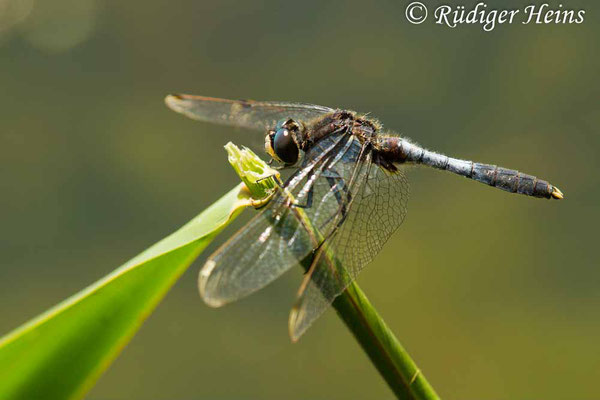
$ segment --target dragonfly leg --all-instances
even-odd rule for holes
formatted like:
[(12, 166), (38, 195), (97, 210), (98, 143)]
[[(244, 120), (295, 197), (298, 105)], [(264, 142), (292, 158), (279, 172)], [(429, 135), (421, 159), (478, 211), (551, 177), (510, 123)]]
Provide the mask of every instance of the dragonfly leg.
[[(347, 216), (348, 205), (351, 201), (351, 195), (346, 184), (344, 179), (334, 170), (329, 170), (327, 175), (334, 175), (332, 176), (327, 176), (326, 179), (339, 205), (339, 214), (341, 214), (341, 218), (336, 225), (336, 229), (344, 222)], [(330, 223), (332, 219), (336, 217), (338, 213), (335, 213), (329, 217), (327, 221), (323, 225), (325, 226)], [(331, 232), (335, 231), (335, 229)]]
[[(313, 200), (314, 187), (312, 183), (306, 197), (306, 202), (305, 204), (301, 204), (297, 201), (292, 202), (290, 205), (291, 207), (295, 207), (304, 209), (308, 209), (312, 207), (313, 201)], [(309, 173), (307, 180), (310, 182), (314, 180), (315, 172), (314, 168)], [(284, 186), (287, 186), (288, 182), (289, 183), (289, 179), (288, 181)], [(293, 176), (289, 178), (292, 180)]]
[(280, 187), (281, 185), (278, 173), (274, 173), (267, 176), (260, 178), (257, 179), (256, 182), (259, 183), (263, 181), (274, 177), (276, 182)]
[[(334, 170), (329, 170), (327, 175), (334, 175), (325, 177), (336, 199), (340, 206), (339, 212), (343, 215), (341, 219), (337, 224), (338, 226), (342, 224), (346, 217), (347, 211), (347, 204), (350, 202), (351, 196), (343, 178)], [(314, 187), (311, 187), (308, 192), (306, 198), (306, 204), (292, 203), (291, 206), (299, 208), (307, 209), (312, 207), (313, 201)], [(334, 214), (323, 224), (324, 226), (331, 222), (332, 219), (336, 217), (337, 213)], [(338, 187), (341, 182), (341, 189)]]
[(290, 203), (293, 208), (294, 207), (305, 209), (307, 209), (311, 208), (313, 203), (313, 199), (314, 187), (311, 186), (311, 187), (308, 192), (306, 198), (306, 202), (305, 204), (301, 204), (297, 202)]

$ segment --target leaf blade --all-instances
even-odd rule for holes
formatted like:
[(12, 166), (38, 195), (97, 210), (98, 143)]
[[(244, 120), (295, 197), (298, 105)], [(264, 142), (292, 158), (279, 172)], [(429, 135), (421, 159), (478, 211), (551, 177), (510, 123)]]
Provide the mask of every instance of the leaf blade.
[(240, 184), (180, 229), (124, 264), (105, 277), (6, 335), (0, 339), (0, 399), (74, 399), (81, 398), (116, 357), (171, 287), (198, 255), (227, 224), (252, 202), (248, 191)]

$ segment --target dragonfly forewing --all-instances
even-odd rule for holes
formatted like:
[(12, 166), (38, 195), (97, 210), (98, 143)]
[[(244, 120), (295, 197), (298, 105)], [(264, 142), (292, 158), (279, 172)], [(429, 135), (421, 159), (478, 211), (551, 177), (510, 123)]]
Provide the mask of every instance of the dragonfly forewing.
[(197, 120), (258, 130), (264, 132), (274, 127), (279, 120), (291, 118), (301, 121), (309, 121), (320, 116), (333, 112), (334, 110), (328, 107), (301, 103), (275, 102), (265, 102), (249, 100), (232, 100), (183, 94), (167, 95), (165, 102), (170, 109)]

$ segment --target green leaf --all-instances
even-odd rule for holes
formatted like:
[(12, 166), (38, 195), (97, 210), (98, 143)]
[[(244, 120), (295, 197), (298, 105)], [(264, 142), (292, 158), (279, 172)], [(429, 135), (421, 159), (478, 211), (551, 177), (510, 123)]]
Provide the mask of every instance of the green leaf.
[(179, 230), (157, 243), (104, 278), (66, 300), (0, 339), (0, 399), (44, 400), (81, 398), (125, 346), (174, 283), (199, 254), (226, 225), (240, 213), (243, 208), (254, 203), (246, 186), (240, 184)]

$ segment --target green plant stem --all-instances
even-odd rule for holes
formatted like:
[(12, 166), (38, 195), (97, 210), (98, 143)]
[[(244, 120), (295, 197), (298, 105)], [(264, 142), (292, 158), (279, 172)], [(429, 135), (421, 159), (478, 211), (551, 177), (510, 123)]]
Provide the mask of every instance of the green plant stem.
[(348, 328), (353, 334), (374, 365), (388, 384), (398, 399), (431, 400), (440, 399), (434, 390), (420, 370), (369, 301), (358, 285), (354, 282), (333, 302), (333, 306)]
[[(344, 291), (333, 302), (333, 306), (346, 325), (351, 331), (398, 399), (407, 400), (435, 400), (439, 398), (420, 370), (369, 301), (356, 282), (352, 281), (343, 265), (337, 258), (333, 250), (324, 242), (321, 246), (322, 255), (309, 255), (300, 263), (307, 274), (313, 263), (318, 262), (323, 272), (329, 271), (328, 279), (343, 286), (345, 282), (350, 282)], [(318, 242), (323, 242), (323, 235), (312, 225), (310, 220), (302, 210), (297, 210), (295, 215), (303, 220), (303, 226), (309, 227)], [(291, 339), (298, 340), (297, 336)]]
[[(356, 282), (352, 281), (340, 295), (333, 301), (332, 305), (359, 343), (397, 398), (403, 400), (440, 400), (438, 396), (425, 377), (362, 291)], [(342, 263), (337, 259), (326, 243), (322, 243), (322, 249), (325, 253), (316, 262), (327, 263), (323, 271), (330, 271), (329, 279), (336, 280), (342, 284), (350, 279)], [(313, 255), (309, 255), (300, 263), (304, 270), (308, 271), (315, 259)], [(320, 233), (311, 225), (313, 232), (321, 238)], [(299, 213), (300, 218), (305, 218), (305, 214)]]

